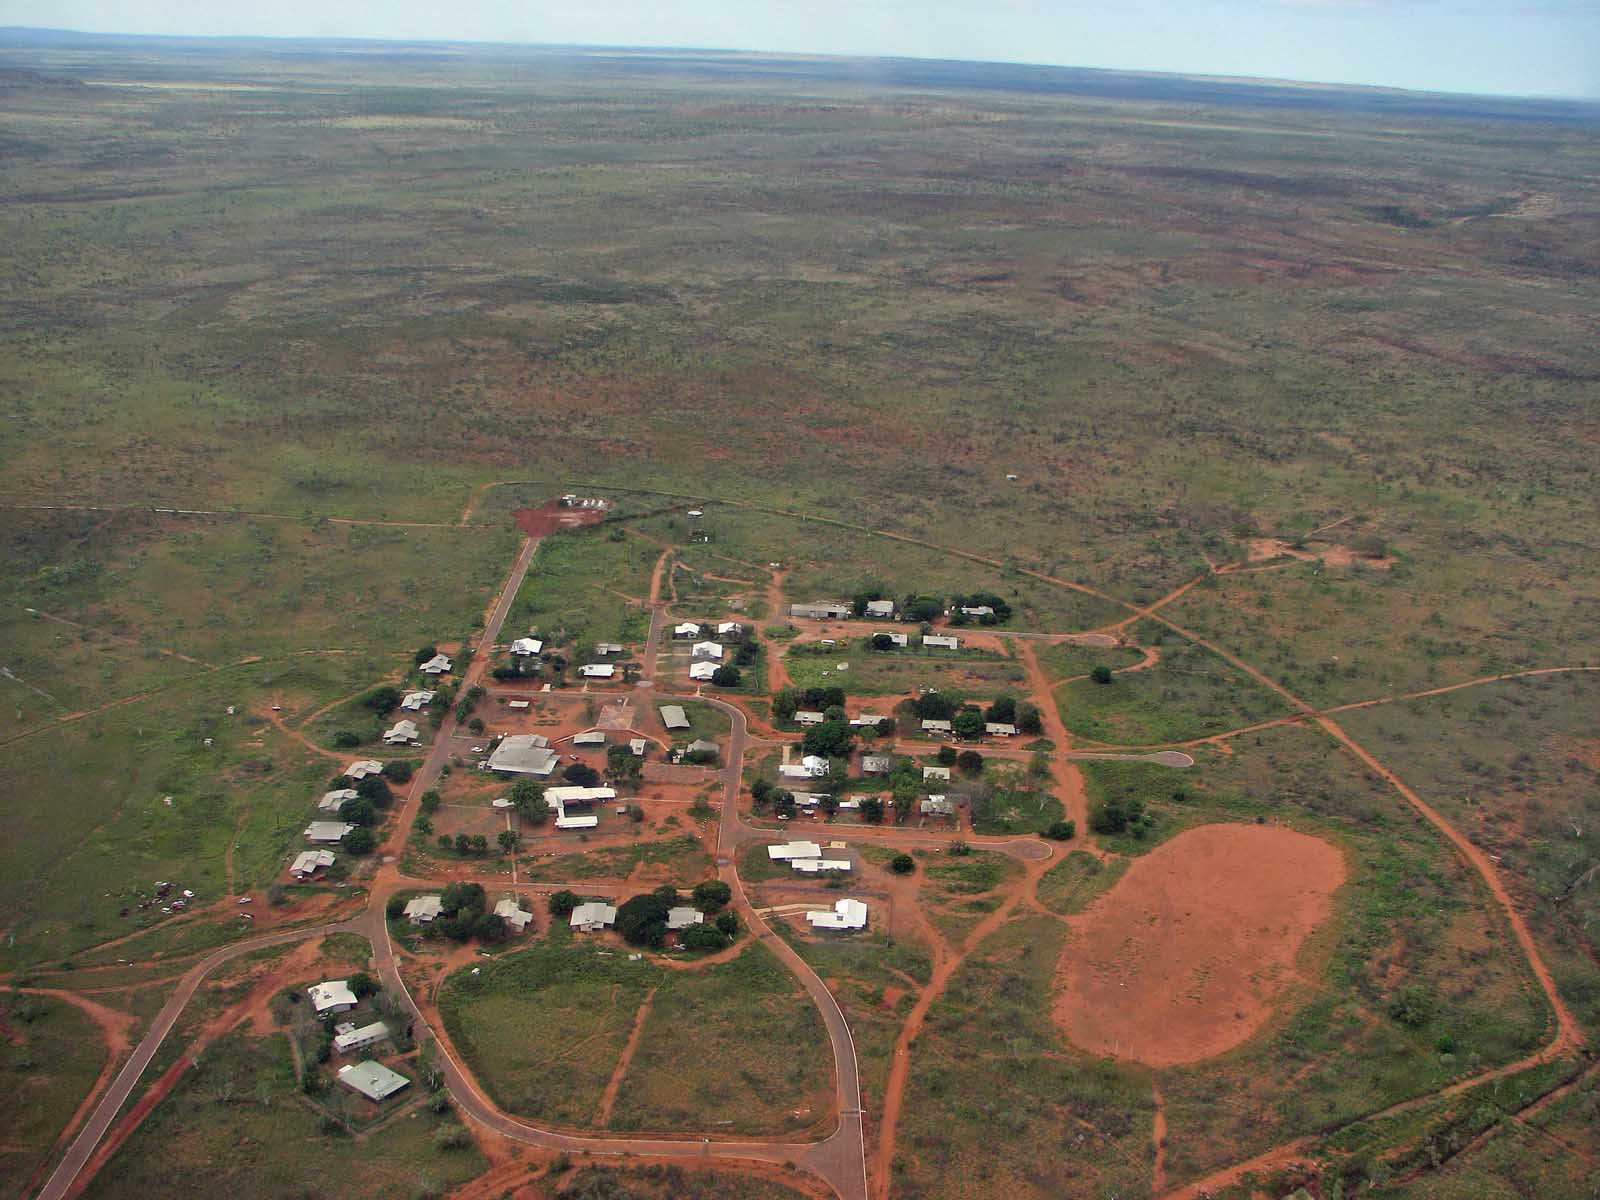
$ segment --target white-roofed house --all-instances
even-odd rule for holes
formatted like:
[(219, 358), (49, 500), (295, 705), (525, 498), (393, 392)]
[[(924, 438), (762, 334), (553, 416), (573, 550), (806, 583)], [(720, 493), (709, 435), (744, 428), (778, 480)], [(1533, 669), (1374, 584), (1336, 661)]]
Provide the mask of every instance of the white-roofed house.
[(954, 818), (956, 814), (955, 803), (945, 794), (934, 794), (921, 799), (919, 806), (920, 813), (925, 816), (937, 816)]
[(400, 705), (401, 710), (415, 712), (421, 710), (433, 701), (436, 692), (429, 690), (418, 690), (406, 694)]
[(976, 617), (991, 616), (995, 615), (995, 609), (989, 605), (978, 605), (972, 606), (962, 605), (959, 610), (961, 614), (972, 617)]
[(436, 653), (433, 657), (420, 665), (419, 669), (424, 675), (437, 676), (449, 673), (452, 669), (452, 663), (449, 657), (441, 653)]
[(922, 719), (921, 728), (923, 732), (939, 735), (946, 735), (953, 732), (952, 721), (944, 719)]
[(700, 660), (721, 661), (724, 656), (724, 649), (721, 644), (710, 641), (702, 641), (694, 644), (692, 651), (692, 657)]
[(698, 638), (701, 633), (701, 626), (692, 622), (684, 622), (675, 626), (672, 636), (677, 639)]
[(523, 932), (528, 924), (534, 918), (532, 914), (522, 909), (518, 900), (513, 897), (507, 897), (498, 902), (494, 910), (494, 914), (503, 920), (518, 933)]
[(329, 980), (312, 985), (306, 990), (311, 998), (315, 1012), (318, 1016), (349, 1011), (357, 1006), (357, 998), (349, 987), (347, 980)]
[(832, 910), (807, 911), (805, 915), (808, 922), (814, 929), (851, 930), (866, 928), (868, 916), (867, 905), (861, 901), (847, 898), (836, 901)]
[(809, 841), (794, 841), (785, 843), (767, 845), (768, 859), (775, 861), (788, 861), (796, 859), (815, 859), (821, 857), (822, 849), (818, 843)]
[(325, 850), (308, 850), (299, 854), (291, 864), (290, 873), (297, 878), (302, 879), (311, 878), (318, 870), (333, 866), (337, 858), (333, 852)]
[(587, 678), (602, 678), (606, 679), (613, 678), (617, 672), (614, 664), (586, 664), (580, 667), (580, 676)]
[(852, 727), (875, 727), (883, 721), (889, 718), (873, 713), (863, 713), (849, 720)]
[(603, 656), (619, 654), (623, 653), (624, 648), (622, 644), (606, 642), (596, 643), (595, 650), (595, 654)]
[(643, 757), (646, 755), (648, 746), (646, 739), (642, 738), (633, 738), (628, 742), (630, 753), (638, 757)]
[(925, 647), (949, 649), (954, 650), (959, 648), (959, 640), (956, 636), (928, 634), (923, 636), (922, 642)]
[(716, 742), (706, 739), (696, 739), (685, 748), (685, 753), (709, 753), (715, 755), (720, 755), (720, 748)]
[(407, 745), (417, 743), (420, 735), (417, 725), (409, 719), (402, 719), (383, 734), (383, 741), (388, 745)]
[(548, 738), (535, 734), (516, 734), (504, 738), (486, 761), (490, 770), (503, 773), (547, 777), (552, 773), (560, 757), (548, 747)]
[(591, 746), (596, 745), (605, 745), (607, 741), (607, 735), (603, 730), (595, 729), (578, 733), (571, 739), (573, 745)]
[(677, 906), (669, 909), (667, 916), (667, 927), (669, 931), (678, 931), (704, 922), (704, 914), (697, 909), (689, 906)]
[(894, 758), (889, 755), (863, 755), (861, 762), (861, 771), (867, 775), (885, 775), (890, 773), (894, 766)]
[(829, 763), (827, 759), (814, 755), (805, 755), (799, 764), (781, 764), (778, 769), (779, 776), (786, 778), (812, 778), (826, 775), (829, 771)]
[(691, 663), (688, 673), (691, 680), (701, 682), (708, 682), (713, 680), (718, 664), (711, 661), (696, 661)]
[(314, 821), (303, 831), (306, 839), (315, 843), (337, 843), (348, 833), (357, 827), (353, 824), (333, 821)]
[(442, 896), (434, 894), (415, 897), (408, 901), (405, 906), (403, 915), (414, 924), (427, 924), (436, 919), (442, 912)]
[(380, 1021), (357, 1027), (353, 1022), (341, 1024), (335, 1027), (334, 1048), (340, 1053), (347, 1053), (373, 1045), (389, 1037), (390, 1032), (386, 1024)]
[(665, 728), (670, 731), (690, 729), (691, 725), (684, 708), (678, 705), (662, 705), (659, 710)]
[(795, 712), (794, 717), (795, 723), (804, 726), (812, 726), (819, 725), (825, 722), (825, 714), (819, 711), (811, 710), (800, 710)]
[(579, 905), (573, 909), (568, 923), (572, 929), (584, 932), (600, 932), (614, 924), (617, 911), (615, 907), (600, 901), (590, 901)]
[(407, 1078), (378, 1063), (368, 1060), (360, 1063), (341, 1067), (338, 1072), (339, 1082), (376, 1103), (381, 1102), (409, 1085)]
[(815, 619), (845, 619), (853, 616), (853, 609), (851, 605), (840, 602), (825, 602), (797, 603), (791, 604), (790, 611), (792, 617)]
[(541, 653), (543, 642), (539, 639), (528, 637), (523, 637), (514, 640), (510, 647), (510, 653), (519, 656), (532, 656)]
[(345, 801), (355, 799), (360, 795), (354, 788), (341, 788), (325, 792), (319, 801), (318, 806), (319, 811), (338, 813)]
[(746, 629), (741, 622), (728, 621), (719, 623), (716, 627), (716, 634), (723, 637), (741, 637)]
[(996, 722), (985, 722), (985, 734), (993, 736), (1006, 737), (1015, 736), (1018, 731), (1016, 725), (1012, 723)]
[(377, 760), (356, 760), (345, 769), (344, 776), (358, 780), (381, 773), (384, 764)]
[(943, 766), (923, 766), (923, 779), (947, 781), (951, 780), (951, 768)]
[(890, 643), (899, 648), (908, 648), (909, 644), (909, 634), (898, 632), (879, 632), (874, 634), (872, 638), (884, 637), (888, 639)]
[(892, 619), (895, 615), (895, 601), (884, 599), (866, 601), (865, 616), (875, 619)]
[(791, 860), (791, 867), (798, 872), (812, 874), (835, 872), (849, 872), (853, 866), (848, 859), (809, 858)]

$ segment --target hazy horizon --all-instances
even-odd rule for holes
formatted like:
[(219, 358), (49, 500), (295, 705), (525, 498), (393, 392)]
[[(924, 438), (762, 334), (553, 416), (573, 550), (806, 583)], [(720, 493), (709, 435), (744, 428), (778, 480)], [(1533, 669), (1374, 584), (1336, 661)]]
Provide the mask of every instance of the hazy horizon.
[(584, 11), (543, 3), (516, 4), (508, 0), (464, 0), (448, 10), (414, 0), (288, 0), (273, 6), (216, 6), (192, 0), (61, 0), (45, 24), (36, 5), (0, 0), (0, 25), (108, 35), (278, 38), (613, 47), (638, 50), (696, 49), (735, 52), (937, 59), (1168, 73), (1533, 98), (1600, 99), (1600, 7), (1577, 0), (1520, 0), (1508, 5), (1462, 0), (1128, 0), (1114, 12), (1085, 4), (1053, 5), (1047, 0), (864, 0), (823, 0), (802, 10), (770, 0), (693, 0), (672, 7), (625, 0)]

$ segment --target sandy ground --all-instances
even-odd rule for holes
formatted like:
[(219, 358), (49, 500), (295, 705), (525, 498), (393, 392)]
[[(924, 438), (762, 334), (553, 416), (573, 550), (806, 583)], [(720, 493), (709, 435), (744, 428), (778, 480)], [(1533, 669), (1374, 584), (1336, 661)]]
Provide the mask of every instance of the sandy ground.
[(1396, 559), (1388, 556), (1375, 557), (1358, 553), (1346, 546), (1337, 544), (1313, 544), (1304, 549), (1296, 549), (1287, 542), (1270, 538), (1256, 538), (1248, 542), (1248, 562), (1259, 562), (1288, 556), (1303, 561), (1320, 560), (1331, 565), (1344, 567), (1359, 566), (1382, 570), (1391, 569)]
[(1091, 1052), (1165, 1067), (1205, 1060), (1244, 1042), (1266, 1023), (1283, 991), (1298, 978), (1295, 963), (1305, 939), (1330, 914), (1332, 895), (1347, 875), (1342, 855), (1328, 842), (1283, 827), (1219, 824), (1189, 830), (1134, 863), (1122, 880), (1085, 914), (1067, 921), (1073, 932), (1064, 956), (1054, 1016), (1074, 1043)]

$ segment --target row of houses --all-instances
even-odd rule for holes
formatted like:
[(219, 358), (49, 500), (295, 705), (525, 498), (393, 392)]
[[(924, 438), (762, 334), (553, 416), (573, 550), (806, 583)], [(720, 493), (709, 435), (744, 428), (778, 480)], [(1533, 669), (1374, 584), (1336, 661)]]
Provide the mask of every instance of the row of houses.
[[(701, 638), (705, 628), (699, 623), (685, 621), (675, 626), (672, 633), (673, 638), (679, 640)], [(727, 638), (742, 638), (746, 631), (742, 622), (728, 621), (714, 625), (715, 636)]]
[[(790, 617), (819, 620), (839, 620), (853, 618), (855, 609), (852, 604), (834, 601), (821, 601), (790, 604)], [(896, 620), (900, 615), (895, 601), (888, 599), (866, 601), (863, 617), (870, 620)], [(964, 616), (975, 618), (995, 615), (995, 609), (988, 605), (960, 606), (957, 611)]]

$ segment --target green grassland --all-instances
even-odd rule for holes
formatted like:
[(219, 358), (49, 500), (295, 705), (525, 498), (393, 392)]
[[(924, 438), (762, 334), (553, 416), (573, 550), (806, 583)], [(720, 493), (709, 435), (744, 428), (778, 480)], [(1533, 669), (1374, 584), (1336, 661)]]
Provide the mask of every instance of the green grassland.
[(561, 1195), (577, 1200), (673, 1200), (692, 1195), (698, 1200), (798, 1200), (805, 1194), (767, 1178), (688, 1168), (673, 1164), (652, 1164), (643, 1167), (616, 1168), (597, 1166), (582, 1166), (563, 1184)]
[(591, 532), (554, 533), (543, 540), (502, 630), (506, 642), (531, 630), (548, 643), (550, 648), (563, 647), (571, 654), (600, 641), (642, 642), (648, 630), (648, 613), (625, 597), (648, 598), (651, 574), (660, 549), (634, 539), (616, 540)]
[(3, 1077), (6, 1083), (0, 1103), (0, 1198), (18, 1200), (31, 1193), (34, 1173), (52, 1157), (55, 1141), (95, 1082), (105, 1062), (105, 1047), (98, 1027), (76, 1007), (53, 997), (26, 996), (13, 992), (0, 992), (0, 1016), (8, 1033)]
[(1041, 904), (1058, 915), (1066, 916), (1081, 912), (1113, 886), (1126, 870), (1129, 860), (1125, 858), (1102, 860), (1085, 851), (1072, 851), (1046, 871), (1039, 882), (1036, 894)]
[[(84, 1194), (101, 1200), (166, 1194), (176, 1178), (204, 1178), (240, 1198), (370, 1191), (374, 1194), (412, 1195), (419, 1188), (451, 1188), (481, 1173), (488, 1163), (469, 1139), (461, 1150), (441, 1147), (440, 1134), (462, 1128), (454, 1115), (436, 1116), (419, 1109), (364, 1132), (359, 1138), (320, 1132), (316, 1110), (300, 1102), (287, 1039), (280, 1035), (258, 1041), (235, 1033), (216, 1041), (90, 1183)], [(386, 1111), (401, 1107), (419, 1088), (414, 1081), (411, 1090), (388, 1102)]]
[(522, 877), (530, 881), (565, 881), (595, 878), (625, 878), (641, 866), (666, 872), (671, 881), (687, 887), (712, 874), (712, 859), (695, 837), (683, 836), (622, 846), (607, 846), (551, 857), (523, 857), (519, 863)]
[[(801, 644), (791, 645), (783, 660), (794, 685), (800, 688), (838, 686), (855, 695), (901, 695), (925, 686), (990, 698), (1026, 680), (1025, 668), (996, 654), (924, 651), (913, 648), (879, 652), (845, 644), (824, 652)], [(848, 670), (838, 671), (839, 663), (848, 663)]]
[(1130, 666), (1140, 661), (1144, 656), (1140, 650), (1132, 646), (1104, 647), (1087, 646), (1070, 643), (1055, 643), (1035, 647), (1039, 662), (1051, 680), (1060, 681), (1087, 675), (1097, 666), (1104, 665), (1116, 670)]
[(621, 1084), (611, 1122), (611, 1128), (696, 1131), (720, 1128), (734, 1134), (781, 1134), (814, 1125), (829, 1112), (832, 1093), (832, 1057), (819, 1012), (799, 984), (766, 947), (755, 944), (730, 961), (697, 970), (665, 972), (656, 989), (635, 1053)]
[(1076, 735), (1102, 743), (1142, 745), (1179, 741), (1219, 733), (1291, 712), (1288, 702), (1212, 653), (1142, 622), (1133, 629), (1134, 640), (1160, 647), (1161, 660), (1148, 669), (1117, 674), (1109, 685), (1085, 678), (1069, 681), (1056, 690), (1057, 705), (1066, 728)]

